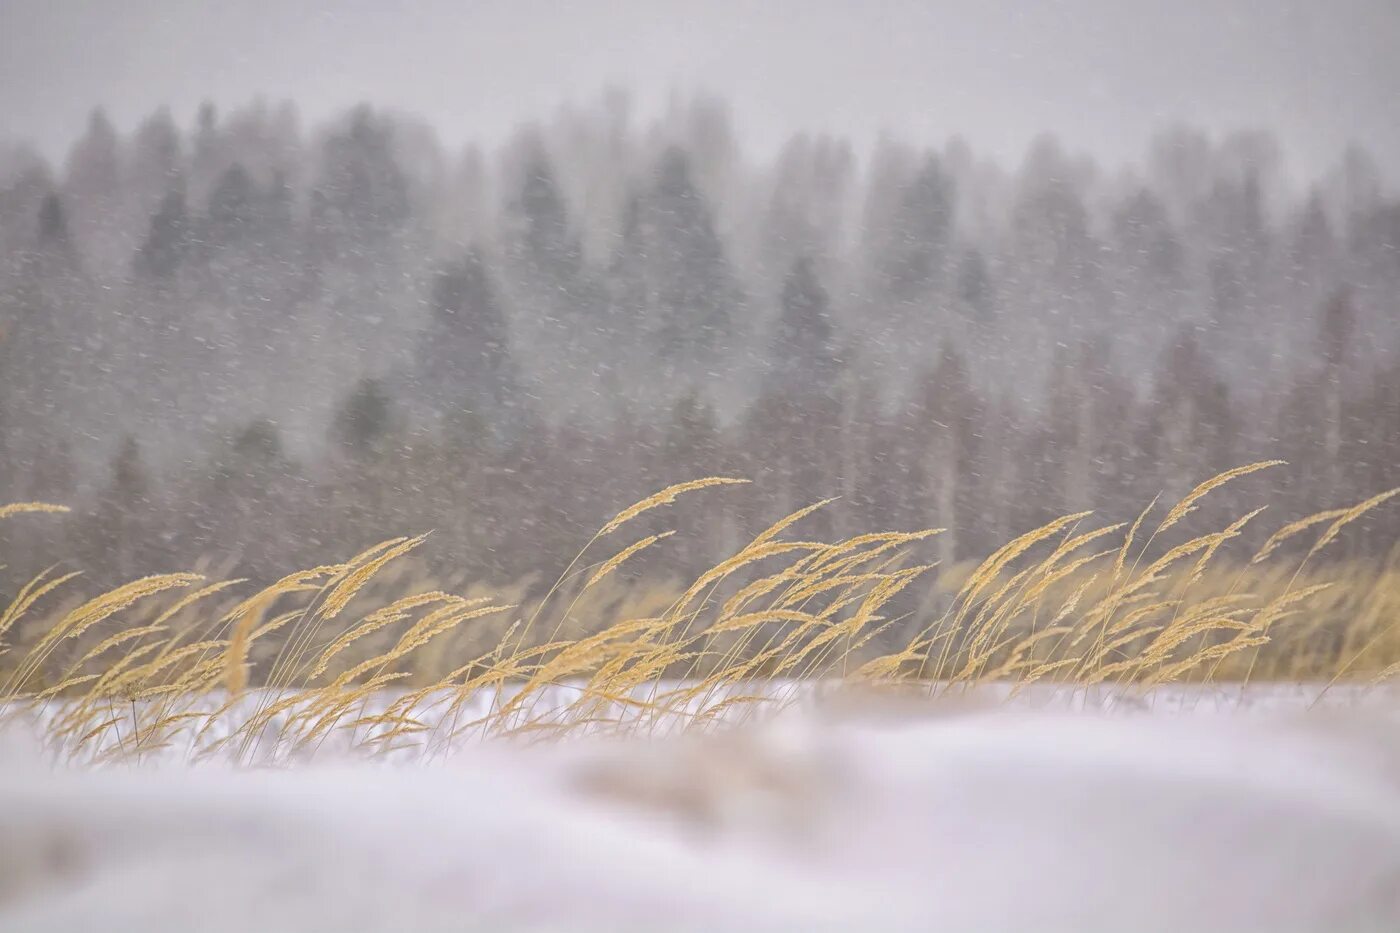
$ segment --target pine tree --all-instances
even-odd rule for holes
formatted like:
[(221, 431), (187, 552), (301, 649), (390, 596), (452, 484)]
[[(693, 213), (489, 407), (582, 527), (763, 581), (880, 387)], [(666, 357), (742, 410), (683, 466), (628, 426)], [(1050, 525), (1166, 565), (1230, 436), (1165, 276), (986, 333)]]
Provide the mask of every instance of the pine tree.
[(1022, 286), (1040, 294), (1031, 306), (1041, 304), (1050, 315), (1072, 320), (1089, 310), (1086, 300), (1097, 279), (1099, 251), (1091, 233), (1088, 212), (1076, 182), (1076, 171), (1055, 141), (1043, 138), (1034, 146), (1023, 170), (1019, 195), (1013, 210), (1015, 250)]
[(780, 303), (780, 312), (771, 342), (768, 379), (769, 389), (800, 395), (832, 396), (837, 365), (833, 353), (833, 332), (828, 294), (817, 278), (812, 261), (805, 256), (795, 261), (784, 283)]
[(941, 561), (950, 564), (959, 554), (959, 536), (972, 527), (975, 505), (972, 471), (978, 455), (981, 406), (972, 387), (965, 360), (953, 346), (945, 344), (936, 365), (923, 379), (913, 410), (913, 423), (908, 426), (910, 435), (924, 440), (914, 475), (921, 477), (922, 488), (914, 491), (928, 511), (917, 520), (946, 528), (937, 541)]
[(191, 185), (197, 201), (201, 195), (210, 190), (224, 162), (225, 140), (219, 124), (218, 110), (212, 102), (206, 100), (201, 103), (197, 113), (191, 155)]
[(997, 309), (995, 292), (987, 262), (981, 250), (974, 248), (965, 252), (959, 265), (957, 279), (957, 294), (967, 315), (979, 325), (987, 326), (994, 323)]
[[(692, 390), (678, 399), (664, 428), (659, 474), (663, 476), (695, 478), (725, 473), (723, 442), (714, 407)], [(680, 527), (688, 529), (684, 541), (674, 542), (671, 549), (684, 566), (698, 571), (720, 559), (724, 522), (713, 506), (692, 501), (678, 503), (667, 520), (668, 525), (654, 525), (655, 531), (660, 532), (665, 527)]]
[(584, 265), (581, 246), (553, 169), (539, 143), (530, 147), (519, 194), (506, 208), (504, 290), (509, 297), (521, 345), (531, 348), (532, 357), (551, 378), (539, 381), (539, 391), (549, 394), (545, 403), (556, 409), (577, 403), (584, 395), (600, 392), (603, 378), (621, 364), (616, 341), (622, 336), (609, 320), (606, 295)]
[(51, 192), (43, 199), (38, 218), (38, 245), (41, 252), (50, 252), (60, 254), (71, 254), (72, 248), (69, 232), (66, 212), (60, 197), (56, 192)]
[(108, 579), (127, 580), (156, 569), (147, 565), (145, 560), (150, 542), (145, 538), (153, 519), (149, 477), (137, 438), (127, 434), (123, 439), (111, 466), (108, 482), (99, 495), (98, 500), (80, 540), (86, 564)]
[(137, 255), (135, 262), (136, 271), (143, 276), (158, 280), (168, 280), (174, 277), (187, 257), (191, 246), (190, 222), (187, 212), (183, 189), (177, 188), (167, 193), (156, 213), (151, 218), (148, 234)]
[(341, 451), (355, 459), (364, 460), (383, 454), (393, 425), (393, 412), (391, 400), (382, 382), (366, 376), (358, 382), (335, 416), (332, 426), (332, 437)]
[(124, 261), (130, 256), (130, 245), (121, 228), (121, 145), (115, 130), (104, 111), (97, 109), (90, 116), (86, 132), (71, 151), (67, 164), (64, 192), (69, 209), (72, 232), (80, 253), (105, 275), (115, 263)]
[(1148, 189), (1142, 188), (1114, 214), (1113, 222), (1115, 241), (1119, 262), (1135, 287), (1135, 294), (1169, 294), (1180, 287), (1183, 270), (1182, 248), (1164, 206)]
[(168, 107), (160, 107), (138, 127), (131, 144), (131, 154), (125, 172), (125, 220), (138, 235), (149, 218), (157, 209), (160, 201), (171, 188), (181, 184), (186, 174), (184, 146)]
[(489, 425), (494, 436), (501, 439), (517, 430), (524, 415), (515, 368), (510, 352), (508, 326), (495, 286), (481, 255), (472, 251), (434, 275), (431, 288), (431, 319), (418, 351), (419, 390), (432, 421), (441, 427), (457, 419), (456, 413), (466, 410), (475, 413)]
[(689, 159), (679, 148), (668, 149), (657, 164), (652, 187), (639, 203), (638, 230), (652, 305), (649, 309), (658, 351), (674, 370), (696, 377), (735, 355), (739, 292), (704, 198), (692, 183)]
[(567, 209), (552, 168), (545, 154), (537, 149), (528, 159), (519, 198), (513, 206), (512, 213), (517, 219), (519, 227), (514, 248), (515, 259), (527, 265), (529, 272), (542, 279), (545, 286), (566, 289), (575, 284), (581, 270), (581, 249), (579, 240), (571, 228)]
[(918, 172), (905, 187), (893, 220), (893, 228), (884, 262), (884, 287), (890, 297), (899, 302), (917, 304), (926, 300), (942, 285), (946, 272), (947, 259), (953, 236), (954, 214), (954, 184), (943, 170), (940, 158), (929, 153)]
[(1148, 407), (1144, 435), (1139, 446), (1144, 462), (1152, 465), (1164, 481), (1166, 498), (1170, 501), (1180, 498), (1202, 477), (1209, 477), (1233, 464), (1231, 449), (1236, 427), (1231, 411), (1229, 390), (1193, 333), (1183, 328), (1163, 353), (1155, 374), (1153, 394)]
[(221, 175), (210, 194), (207, 211), (208, 229), (207, 239), (216, 249), (236, 249), (252, 237), (256, 230), (260, 194), (252, 179), (241, 164), (236, 163)]
[(1338, 267), (1338, 247), (1320, 193), (1314, 190), (1294, 221), (1286, 268), (1282, 276), (1294, 305), (1316, 306), (1334, 286), (1340, 271)]
[(1351, 347), (1356, 326), (1356, 313), (1350, 289), (1340, 287), (1325, 305), (1319, 333), (1320, 354), (1323, 366), (1322, 386), (1324, 427), (1323, 473), (1331, 498), (1339, 495), (1343, 468), (1342, 455), (1348, 427), (1344, 419), (1344, 402), (1347, 389), (1347, 367), (1351, 357)]
[(324, 147), (314, 221), (324, 250), (331, 256), (344, 259), (385, 248), (385, 242), (403, 230), (411, 213), (408, 180), (394, 157), (391, 125), (363, 104), (352, 111), (347, 128), (329, 138)]

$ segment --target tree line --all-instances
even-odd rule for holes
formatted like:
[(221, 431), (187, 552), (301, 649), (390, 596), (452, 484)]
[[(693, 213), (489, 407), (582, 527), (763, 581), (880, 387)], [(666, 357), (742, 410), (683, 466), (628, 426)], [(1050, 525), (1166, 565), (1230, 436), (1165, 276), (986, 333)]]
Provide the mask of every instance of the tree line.
[[(687, 528), (653, 570), (710, 562), (760, 521), (831, 495), (842, 501), (811, 519), (814, 533), (946, 525), (937, 547), (945, 561), (977, 556), (1050, 516), (1090, 508), (1123, 519), (1158, 494), (1177, 497), (1210, 473), (1267, 456), (1291, 461), (1268, 479), (1267, 498), (1285, 514), (1336, 506), (1400, 484), (1400, 203), (1365, 152), (1350, 150), (1324, 175), (1299, 183), (1269, 135), (1169, 129), (1150, 141), (1138, 164), (1106, 168), (1046, 135), (1009, 169), (956, 138), (934, 148), (887, 138), (864, 154), (837, 137), (799, 135), (769, 156), (746, 151), (721, 102), (686, 99), (645, 120), (617, 93), (522, 128), (503, 146), (451, 151), (414, 118), (361, 106), (308, 131), (293, 106), (258, 102), (225, 115), (206, 105), (187, 129), (162, 109), (125, 134), (97, 110), (61, 165), (17, 144), (0, 149), (0, 495), (73, 504), (69, 519), (5, 547), (4, 561), (25, 570), (58, 552), (102, 579), (214, 561), (255, 577), (332, 558), (391, 534), (436, 528), (435, 555), (454, 570), (500, 580), (562, 564), (615, 509), (673, 481), (721, 473), (754, 478), (754, 488), (667, 516)], [(1393, 546), (1397, 524), (1381, 514), (1359, 539), (1374, 554)], [(1243, 511), (1227, 493), (1197, 516), (1204, 522)]]

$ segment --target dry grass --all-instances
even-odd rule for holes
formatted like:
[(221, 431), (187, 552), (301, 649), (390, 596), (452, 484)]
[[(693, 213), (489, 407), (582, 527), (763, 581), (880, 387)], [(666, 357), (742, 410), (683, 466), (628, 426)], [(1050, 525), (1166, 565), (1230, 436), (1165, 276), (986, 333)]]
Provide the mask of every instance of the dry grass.
[[(1284, 525), (1255, 553), (1240, 552), (1240, 539), (1262, 508), (1218, 530), (1173, 541), (1200, 500), (1235, 478), (1278, 465), (1270, 461), (1233, 470), (1204, 482), (1152, 524), (1154, 504), (1130, 522), (1097, 527), (1090, 512), (1065, 516), (1012, 540), (976, 566), (940, 568), (918, 561), (922, 544), (938, 531), (873, 533), (831, 543), (791, 537), (792, 529), (826, 502), (787, 516), (684, 587), (628, 583), (620, 569), (642, 549), (664, 548), (671, 531), (649, 535), (599, 558), (595, 551), (639, 515), (737, 480), (710, 478), (670, 487), (625, 510), (605, 526), (542, 597), (525, 602), (524, 592), (446, 593), (410, 563), (424, 537), (388, 540), (343, 563), (293, 573), (257, 592), (236, 596), (241, 581), (209, 583), (193, 573), (145, 577), (89, 599), (72, 598), (73, 577), (43, 574), (21, 587), (0, 621), (0, 693), (2, 715), (34, 718), (57, 758), (83, 762), (139, 757), (164, 749), (249, 763), (311, 751), (327, 743), (373, 753), (411, 747), (426, 755), (466, 736), (558, 736), (575, 730), (703, 728), (785, 702), (790, 682), (817, 679), (869, 684), (919, 682), (943, 693), (994, 680), (1021, 688), (1038, 681), (1148, 688), (1178, 681), (1373, 683), (1400, 674), (1400, 568), (1394, 559), (1329, 561), (1325, 550), (1354, 522), (1396, 493)], [(27, 503), (0, 509), (0, 520), (58, 508)]]

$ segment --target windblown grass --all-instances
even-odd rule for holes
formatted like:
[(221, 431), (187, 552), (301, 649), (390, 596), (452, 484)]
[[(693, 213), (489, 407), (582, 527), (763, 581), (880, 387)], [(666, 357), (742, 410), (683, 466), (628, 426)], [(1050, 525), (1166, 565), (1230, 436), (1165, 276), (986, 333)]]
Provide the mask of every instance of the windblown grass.
[[(605, 526), (542, 597), (526, 600), (523, 593), (447, 593), (410, 569), (424, 537), (390, 539), (344, 562), (293, 573), (258, 591), (236, 596), (244, 581), (211, 582), (189, 572), (146, 577), (87, 599), (72, 597), (74, 576), (43, 573), (22, 587), (1, 616), (0, 716), (32, 719), (58, 759), (90, 763), (162, 752), (249, 762), (286, 759), (324, 746), (368, 752), (413, 749), (424, 756), (470, 737), (564, 735), (576, 730), (704, 728), (788, 701), (794, 683), (815, 680), (870, 684), (917, 682), (944, 693), (994, 681), (1018, 690), (1039, 681), (1145, 690), (1174, 682), (1292, 681), (1374, 683), (1400, 673), (1400, 568), (1392, 555), (1370, 561), (1329, 561), (1325, 551), (1352, 524), (1398, 491), (1285, 524), (1251, 554), (1238, 546), (1263, 510), (1248, 513), (1222, 529), (1173, 541), (1200, 500), (1229, 481), (1279, 464), (1269, 461), (1230, 471), (1202, 483), (1153, 524), (1154, 503), (1130, 521), (1099, 526), (1090, 512), (1064, 516), (1013, 539), (977, 565), (942, 569), (919, 559), (924, 543), (939, 530), (864, 534), (834, 542), (801, 539), (792, 530), (827, 501), (784, 517), (685, 586), (627, 584), (622, 568), (641, 551), (663, 547), (674, 531), (659, 532), (597, 555), (639, 515), (738, 480), (714, 477), (671, 486), (623, 511)], [(27, 502), (0, 510), (0, 519), (58, 508)]]

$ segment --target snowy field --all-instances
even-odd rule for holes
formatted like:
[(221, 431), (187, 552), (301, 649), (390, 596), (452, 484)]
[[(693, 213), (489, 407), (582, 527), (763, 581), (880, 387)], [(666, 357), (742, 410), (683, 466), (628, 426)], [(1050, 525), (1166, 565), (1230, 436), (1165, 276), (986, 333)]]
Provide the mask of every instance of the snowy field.
[[(86, 766), (136, 756), (143, 765), (193, 764), (222, 760), (263, 767), (307, 764), (311, 760), (373, 756), (379, 763), (418, 764), (449, 758), (492, 734), (537, 741), (566, 731), (571, 737), (621, 734), (666, 737), (694, 727), (697, 716), (709, 727), (754, 726), (792, 709), (828, 709), (848, 705), (853, 695), (874, 703), (878, 694), (854, 694), (839, 681), (757, 681), (720, 685), (679, 702), (680, 682), (663, 682), (632, 690), (631, 699), (664, 707), (664, 711), (588, 697), (581, 686), (545, 685), (512, 711), (516, 687), (478, 691), (464, 696), (449, 690), (427, 695), (408, 705), (397, 705), (405, 694), (386, 690), (346, 708), (315, 742), (299, 740), (320, 718), (310, 713), (318, 697), (293, 691), (247, 691), (231, 704), (223, 691), (211, 691), (191, 700), (98, 704), (77, 727), (67, 717), (72, 708), (66, 701), (50, 700), (35, 707), (18, 707), (0, 719), (16, 735), (51, 734), (68, 726), (69, 742), (47, 747), (46, 758)], [(996, 683), (936, 685), (899, 692), (900, 701), (942, 710), (1008, 708), (1034, 712), (1140, 714), (1171, 717), (1231, 714), (1293, 713), (1310, 710), (1380, 713), (1400, 708), (1395, 688), (1346, 685), (1176, 685), (1143, 692), (1133, 688), (1105, 685), (1084, 687), (1044, 682), (1026, 686)], [(186, 719), (176, 728), (164, 730), (161, 748), (131, 756), (132, 741), (174, 710)], [(393, 723), (356, 725), (388, 711), (422, 724), (423, 730), (393, 736)], [(238, 735), (238, 729), (267, 709), (286, 706), (252, 736)], [(105, 726), (73, 753), (73, 740), (94, 723)]]
[(217, 764), (53, 769), (16, 724), (0, 750), (0, 931), (190, 931), (711, 930), (1388, 930), (1400, 928), (1400, 748), (1386, 696), (1306, 689), (1219, 689), (1164, 692), (1128, 703), (1120, 696), (1032, 694), (1004, 704), (991, 695), (929, 700), (836, 696), (813, 698), (777, 716), (713, 734), (622, 739), (595, 736), (550, 743), (461, 741), (426, 767), (349, 760), (332, 749), (300, 766), (239, 770)]

